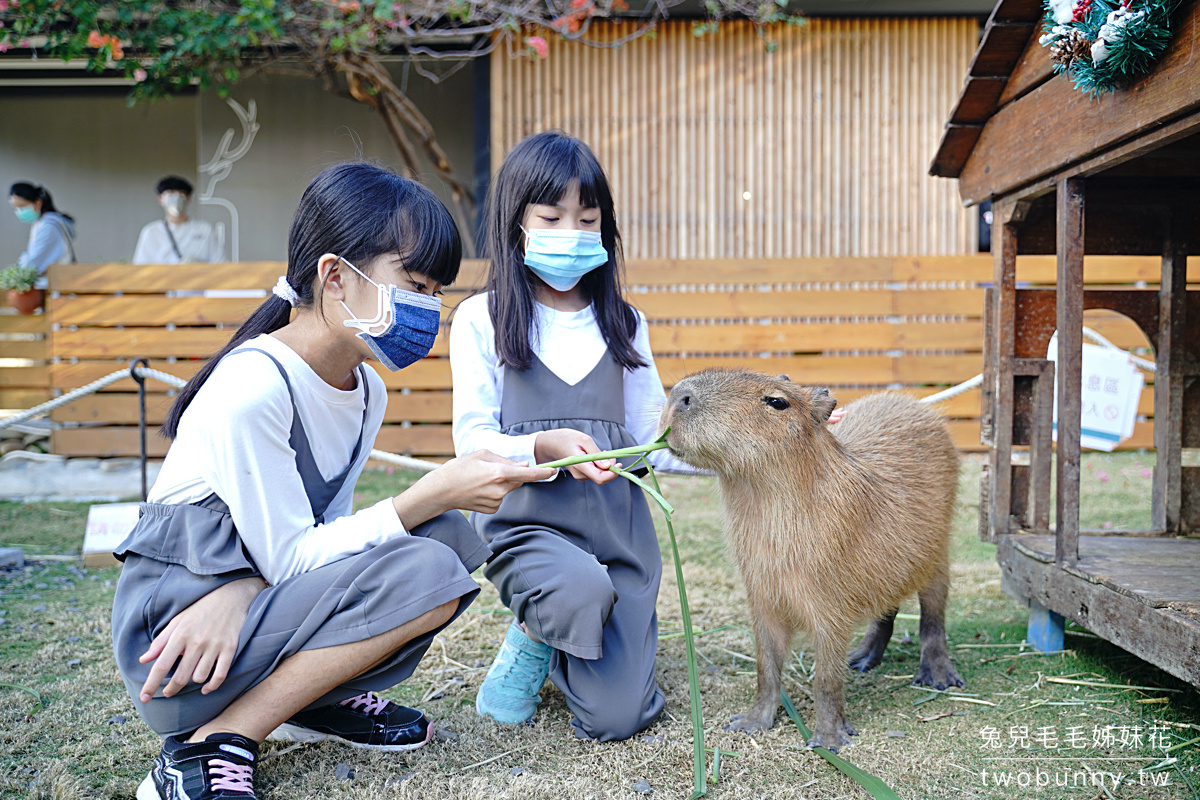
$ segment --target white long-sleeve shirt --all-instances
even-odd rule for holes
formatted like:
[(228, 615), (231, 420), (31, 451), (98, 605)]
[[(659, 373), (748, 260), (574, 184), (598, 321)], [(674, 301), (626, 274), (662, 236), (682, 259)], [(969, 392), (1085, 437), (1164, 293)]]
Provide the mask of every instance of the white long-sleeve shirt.
[[(450, 354), (453, 379), (453, 440), (458, 456), (483, 449), (516, 460), (534, 463), (534, 440), (538, 434), (508, 435), (501, 432), (500, 414), (504, 369), (496, 353), (494, 331), (487, 306), (487, 294), (480, 294), (464, 300), (456, 310), (450, 333)], [(607, 349), (591, 305), (577, 313), (560, 311), (535, 303), (538, 334), (531, 339), (532, 351), (555, 375), (572, 386), (591, 372)], [(666, 396), (651, 353), (646, 318), (639, 312), (633, 346), (647, 366), (624, 371), (625, 426), (638, 443), (648, 443), (656, 437), (658, 418)], [(693, 468), (678, 461), (664, 449), (649, 454), (652, 466), (674, 472), (695, 472)]]
[[(144, 226), (141, 230), (132, 260), (132, 264), (173, 264), (199, 262), (220, 262), (224, 260), (224, 247), (212, 224), (204, 220), (190, 219), (183, 223), (173, 224), (162, 218)], [(178, 254), (172, 244), (172, 236), (179, 250)]]
[(406, 532), (389, 498), (352, 514), (354, 485), (367, 460), (383, 418), (387, 400), (386, 385), (372, 368), (365, 369), (371, 397), (364, 424), (364, 393), (361, 384), (350, 391), (338, 390), (322, 380), (294, 350), (266, 333), (244, 344), (271, 353), (286, 369), (294, 392), (295, 402), (321, 476), (329, 480), (345, 467), (362, 430), (364, 444), (345, 482), (325, 512), (325, 522), (316, 526), (295, 459), (295, 452), (288, 443), (294, 411), (286, 385), (276, 366), (261, 352), (235, 352), (223, 358), (187, 408), (148, 499), (154, 503), (184, 504), (199, 501), (214, 492), (228, 505), (239, 536), (266, 580), (271, 584), (365, 550)]

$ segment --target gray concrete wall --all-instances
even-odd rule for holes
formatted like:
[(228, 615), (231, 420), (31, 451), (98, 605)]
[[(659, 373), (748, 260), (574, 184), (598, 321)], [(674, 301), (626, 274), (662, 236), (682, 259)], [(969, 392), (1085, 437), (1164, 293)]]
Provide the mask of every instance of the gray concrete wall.
[[(212, 159), (226, 130), (233, 129), (232, 148), (242, 140), (242, 125), (226, 102), (211, 92), (129, 107), (122, 93), (107, 91), (66, 95), (0, 96), (0, 180), (6, 188), (17, 179), (42, 183), (50, 190), (58, 207), (77, 218), (77, 254), (82, 262), (117, 262), (130, 260), (141, 225), (162, 215), (152, 188), (160, 177), (173, 172), (194, 182), (193, 216), (226, 225), (226, 255), (230, 253), (232, 218), (226, 207), (196, 203), (212, 178), (198, 174), (198, 167)], [(239, 221), (240, 260), (285, 260), (289, 221), (304, 187), (323, 167), (350, 158), (366, 158), (397, 169), (401, 162), (378, 115), (364, 105), (325, 93), (314, 80), (264, 75), (235, 86), (230, 97), (246, 108), (253, 99), (260, 128), (246, 155), (230, 165), (228, 176), (216, 183), (211, 194), (235, 205)], [(471, 65), (437, 86), (412, 72), (406, 88), (438, 132), (442, 144), (465, 183), (471, 184), (474, 170), (473, 87)], [(0, 265), (14, 262), (26, 245), (29, 230), (8, 211), (0, 214)], [(448, 203), (450, 197), (425, 163), (418, 176)]]

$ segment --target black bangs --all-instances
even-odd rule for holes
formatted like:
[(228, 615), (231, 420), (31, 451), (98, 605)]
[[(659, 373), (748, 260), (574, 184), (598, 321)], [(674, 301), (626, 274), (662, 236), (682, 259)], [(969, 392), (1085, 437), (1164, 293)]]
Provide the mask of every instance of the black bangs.
[(458, 229), (448, 211), (431, 191), (419, 184), (409, 182), (405, 189), (415, 196), (401, 203), (391, 227), (395, 236), (394, 245), (381, 252), (397, 251), (406, 269), (420, 273), (445, 286), (453, 283), (457, 277), (462, 259), (462, 244)]
[(525, 182), (531, 194), (520, 203), (522, 207), (526, 204), (555, 205), (562, 199), (573, 181), (579, 181), (580, 203), (587, 208), (611, 209), (611, 194), (608, 182), (601, 166), (591, 151), (578, 140), (564, 135), (547, 135), (526, 140), (530, 145), (529, 163), (533, 168), (527, 176)]

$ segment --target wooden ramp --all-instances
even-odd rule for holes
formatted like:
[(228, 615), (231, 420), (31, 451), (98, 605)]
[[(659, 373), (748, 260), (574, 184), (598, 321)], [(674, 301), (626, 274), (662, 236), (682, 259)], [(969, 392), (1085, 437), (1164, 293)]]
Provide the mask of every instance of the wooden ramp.
[(1137, 656), (1200, 688), (1200, 539), (1156, 536), (1079, 536), (1079, 559), (1073, 564), (1056, 565), (1054, 535), (1008, 534), (999, 536), (997, 557), (1003, 572), (1005, 591), (1022, 601), (1029, 599), (1070, 619)]

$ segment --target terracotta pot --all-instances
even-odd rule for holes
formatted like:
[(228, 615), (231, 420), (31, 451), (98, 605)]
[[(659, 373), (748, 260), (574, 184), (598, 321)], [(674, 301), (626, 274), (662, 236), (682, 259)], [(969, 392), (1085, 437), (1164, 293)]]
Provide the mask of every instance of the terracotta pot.
[(33, 289), (22, 292), (11, 289), (7, 293), (8, 304), (17, 310), (20, 314), (31, 315), (44, 305), (45, 291), (40, 289)]

